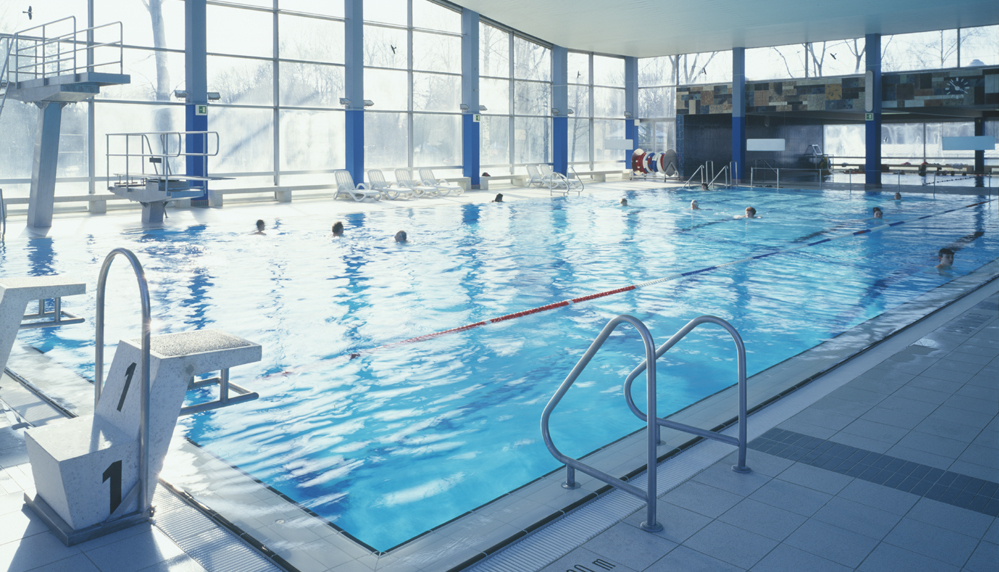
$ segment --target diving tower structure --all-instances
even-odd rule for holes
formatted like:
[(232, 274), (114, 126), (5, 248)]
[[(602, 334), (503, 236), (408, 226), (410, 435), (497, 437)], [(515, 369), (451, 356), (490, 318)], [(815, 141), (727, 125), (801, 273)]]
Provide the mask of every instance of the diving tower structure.
[[(122, 23), (118, 22), (77, 30), (76, 17), (70, 16), (2, 37), (6, 42), (0, 74), (0, 120), (7, 99), (36, 104), (40, 110), (34, 145), (27, 226), (36, 229), (47, 229), (52, 225), (62, 112), (64, 105), (88, 100), (96, 96), (102, 87), (130, 83), (130, 76), (123, 73)], [(103, 41), (94, 41), (98, 35)]]

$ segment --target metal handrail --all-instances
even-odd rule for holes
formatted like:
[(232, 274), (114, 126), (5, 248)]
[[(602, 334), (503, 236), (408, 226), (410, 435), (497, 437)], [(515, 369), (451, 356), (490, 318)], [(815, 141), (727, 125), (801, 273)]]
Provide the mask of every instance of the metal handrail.
[[(728, 173), (729, 166), (724, 166), (708, 183), (709, 187), (721, 176)], [(729, 178), (726, 176), (723, 180), (726, 186), (731, 186), (729, 182)]]
[(106, 282), (111, 263), (117, 255), (122, 255), (130, 262), (138, 283), (142, 316), (141, 333), (140, 397), (139, 481), (138, 500), (140, 514), (148, 511), (151, 499), (147, 489), (149, 482), (150, 389), (150, 354), (151, 324), (150, 301), (148, 287), (143, 268), (135, 255), (128, 249), (116, 248), (105, 258), (100, 271), (97, 288), (96, 314), (95, 367), (95, 410), (100, 400), (103, 382), (104, 324), (104, 313)]
[(7, 219), (6, 204), (3, 197), (3, 191), (0, 187), (0, 240), (4, 240), (6, 229), (7, 223)]
[[(123, 157), (125, 161), (125, 172), (118, 174), (119, 183), (123, 176), (126, 184), (131, 183), (131, 159), (139, 159), (140, 169), (134, 175), (144, 178), (148, 176), (167, 177), (171, 176), (169, 160), (184, 157), (215, 157), (219, 154), (220, 141), (218, 131), (156, 131), (154, 132), (120, 133), (106, 133), (106, 179), (111, 182), (112, 157)], [(205, 150), (200, 152), (188, 152), (186, 144), (189, 136), (200, 136)], [(112, 138), (124, 138), (125, 153), (112, 152)], [(156, 152), (151, 142), (151, 137), (159, 137), (160, 152)], [(138, 139), (139, 150), (135, 152), (130, 151), (130, 144), (133, 139)], [(151, 174), (146, 172), (146, 158), (149, 158), (154, 170)], [(214, 136), (214, 151), (209, 151), (209, 143)], [(164, 172), (160, 173), (156, 166), (157, 162), (163, 166)], [(170, 151), (170, 145), (176, 143), (175, 151)]]
[(14, 43), (14, 39), (11, 35), (7, 37), (7, 47), (2, 67), (0, 67), (0, 89), (2, 89), (2, 96), (0, 96), (0, 116), (2, 116), (2, 112), (4, 108), (7, 97), (7, 93), (10, 89), (9, 85), (8, 74), (10, 55)]
[(550, 415), (559, 402), (612, 332), (622, 323), (628, 323), (637, 329), (644, 342), (647, 361), (654, 361), (655, 345), (651, 334), (643, 323), (636, 318), (626, 315), (620, 315), (609, 321), (560, 386), (543, 411), (541, 422), (541, 430), (546, 446), (556, 459), (566, 465), (566, 481), (562, 487), (571, 489), (579, 486), (574, 482), (576, 469), (646, 501), (646, 521), (640, 526), (644, 530), (652, 532), (661, 531), (663, 527), (657, 522), (656, 513), (657, 487), (657, 441), (655, 437), (656, 402), (656, 376), (655, 367), (647, 371), (647, 396), (651, 415), (647, 430), (647, 483), (645, 491), (562, 453), (555, 446), (550, 435), (549, 426)]
[(780, 177), (780, 168), (769, 166), (765, 168), (757, 167), (751, 167), (751, 176), (750, 187), (754, 186), (755, 171), (756, 169), (767, 170), (773, 170), (776, 174), (776, 188), (780, 189), (779, 185)]
[(697, 169), (685, 183), (683, 188), (687, 188), (696, 176), (700, 173), (701, 175), (701, 183), (705, 183), (705, 166), (701, 164)]
[(649, 417), (638, 409), (633, 400), (631, 393), (632, 383), (643, 370), (654, 371), (656, 367), (648, 368), (648, 363), (653, 363), (700, 324), (711, 323), (721, 326), (731, 335), (736, 345), (738, 357), (739, 413), (738, 426), (739, 437), (735, 438), (662, 418), (656, 419), (654, 432), (655, 441), (659, 443), (659, 427), (662, 426), (730, 444), (738, 447), (738, 463), (732, 470), (741, 473), (752, 472), (746, 465), (747, 425), (746, 426), (747, 407), (746, 356), (743, 340), (734, 327), (725, 320), (707, 315), (693, 319), (656, 350), (654, 358), (645, 360), (629, 374), (624, 384), (625, 397), (628, 405), (634, 414), (644, 421), (655, 417), (655, 407), (649, 407), (650, 413)]
[[(118, 73), (123, 73), (123, 26), (121, 22), (113, 22), (80, 30), (76, 29), (76, 17), (70, 16), (21, 31), (15, 34), (12, 41), (15, 64), (13, 70), (16, 81), (21, 81), (21, 74), (37, 79), (67, 73), (77, 73), (82, 70), (92, 71), (97, 67), (118, 65)], [(117, 47), (119, 52), (117, 60), (98, 63), (90, 61), (85, 65), (78, 65), (77, 53), (85, 51), (92, 55), (94, 48)], [(118, 30), (117, 39), (95, 44), (92, 40), (95, 31), (116, 26)], [(48, 28), (64, 22), (72, 22), (72, 31), (54, 36), (48, 36)], [(26, 33), (40, 29), (42, 36), (35, 36)], [(55, 53), (50, 53), (48, 46), (56, 45)], [(48, 71), (55, 64), (54, 74)], [(85, 35), (85, 39), (80, 38), (81, 33)], [(64, 50), (66, 44), (72, 47)], [(22, 65), (22, 58), (27, 62)]]

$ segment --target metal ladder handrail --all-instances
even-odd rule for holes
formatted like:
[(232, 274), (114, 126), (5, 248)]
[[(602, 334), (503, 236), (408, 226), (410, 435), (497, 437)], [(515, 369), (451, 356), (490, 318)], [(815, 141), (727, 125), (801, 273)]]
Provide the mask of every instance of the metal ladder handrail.
[(751, 167), (751, 174), (750, 187), (754, 187), (755, 169), (768, 170), (773, 170), (776, 174), (776, 188), (779, 188), (780, 169), (769, 165), (766, 167)]
[[(149, 176), (169, 178), (173, 174), (170, 170), (169, 159), (184, 157), (201, 157), (205, 158), (218, 156), (220, 149), (220, 139), (217, 131), (152, 131), (150, 132), (126, 132), (106, 134), (106, 179), (111, 182), (112, 157), (123, 157), (125, 161), (125, 173), (119, 175), (119, 180), (124, 176), (126, 184), (130, 182), (131, 170), (131, 159), (135, 158), (140, 161), (140, 169), (136, 175), (142, 178)], [(205, 150), (201, 152), (187, 152), (186, 141), (189, 136), (200, 136)], [(147, 157), (160, 159), (152, 164), (160, 163), (165, 166), (162, 174), (154, 167), (155, 173), (149, 174), (145, 170)], [(112, 152), (112, 137), (124, 139), (125, 153)], [(158, 136), (162, 152), (155, 152), (149, 136)], [(140, 151), (136, 153), (130, 151), (130, 142), (134, 137), (139, 139)], [(176, 150), (172, 152), (168, 149), (176, 135)], [(214, 152), (209, 151), (210, 136), (214, 136)]]
[(141, 333), (140, 398), (140, 419), (138, 499), (139, 513), (144, 514), (148, 512), (151, 499), (148, 494), (147, 488), (149, 481), (150, 387), (150, 357), (151, 323), (150, 302), (148, 286), (142, 266), (135, 255), (129, 249), (117, 248), (110, 252), (103, 262), (98, 279), (96, 307), (95, 374), (95, 410), (100, 400), (103, 382), (104, 324), (104, 313), (106, 282), (111, 263), (118, 254), (124, 256), (130, 263), (138, 283), (142, 316)]
[[(708, 182), (709, 187), (721, 176), (728, 173), (729, 166), (724, 166), (715, 176), (709, 183)], [(729, 182), (729, 178), (727, 176), (722, 180), (726, 186), (731, 186)]]
[(2, 112), (4, 108), (7, 97), (7, 93), (10, 88), (10, 83), (8, 76), (10, 54), (15, 41), (14, 36), (6, 36), (7, 42), (7, 48), (2, 68), (0, 68), (0, 88), (3, 92), (0, 98), (0, 116), (2, 116)]
[(685, 183), (683, 188), (687, 188), (696, 176), (701, 172), (701, 183), (705, 182), (705, 176), (704, 172), (705, 166), (701, 164), (697, 169)]
[(6, 222), (7, 217), (6, 206), (3, 196), (3, 191), (0, 187), (0, 241), (4, 240), (7, 225)]
[[(119, 21), (77, 30), (75, 16), (70, 16), (17, 32), (13, 37), (15, 63), (14, 70), (17, 81), (20, 81), (20, 74), (29, 75), (35, 79), (70, 73), (77, 73), (81, 70), (93, 71), (97, 67), (109, 66), (117, 64), (119, 74), (124, 73), (123, 58), (123, 24)], [(105, 62), (78, 65), (78, 52), (91, 52), (96, 48), (117, 47), (119, 52), (117, 60), (111, 59)], [(90, 40), (96, 31), (117, 26), (117, 39), (96, 43)], [(72, 21), (72, 31), (55, 36), (47, 36), (46, 28), (65, 21)], [(51, 56), (46, 48), (51, 45), (57, 45), (56, 53)], [(43, 30), (41, 36), (28, 35), (25, 33), (39, 29)], [(57, 66), (54, 74), (48, 72), (48, 67), (53, 64)], [(63, 62), (72, 62), (71, 66), (62, 67)], [(19, 65), (22, 58), (29, 62), (24, 65)], [(64, 44), (72, 45), (71, 49), (63, 49)], [(27, 46), (21, 47), (21, 42), (26, 42)], [(80, 38), (81, 34), (87, 39)]]
[[(738, 428), (739, 437), (735, 438), (662, 418), (657, 418), (654, 431), (656, 443), (659, 443), (659, 427), (662, 426), (696, 435), (700, 437), (717, 440), (738, 447), (738, 463), (732, 470), (741, 473), (752, 472), (745, 464), (747, 439), (747, 428), (746, 424), (747, 408), (746, 356), (743, 340), (735, 328), (725, 320), (709, 315), (704, 315), (691, 320), (656, 351), (653, 359), (644, 361), (629, 374), (624, 384), (625, 397), (629, 407), (635, 415), (644, 421), (648, 421), (648, 417), (636, 407), (631, 394), (632, 383), (643, 370), (653, 371), (656, 367), (647, 368), (648, 363), (653, 363), (685, 337), (688, 333), (701, 324), (710, 323), (721, 326), (731, 335), (736, 345), (738, 360), (739, 407)], [(650, 406), (650, 411), (654, 417), (655, 409)]]
[[(657, 522), (656, 513), (657, 491), (657, 441), (655, 437), (655, 422), (650, 420), (647, 429), (647, 483), (645, 491), (564, 454), (557, 449), (552, 440), (549, 429), (550, 416), (556, 406), (606, 340), (621, 323), (628, 323), (637, 329), (643, 340), (646, 352), (646, 360), (654, 360), (655, 345), (651, 334), (645, 325), (638, 319), (628, 315), (620, 315), (610, 320), (571, 371), (544, 409), (541, 420), (541, 428), (545, 445), (555, 458), (566, 465), (566, 481), (562, 487), (571, 489), (579, 486), (575, 481), (575, 470), (578, 470), (632, 495), (645, 500), (646, 504), (646, 521), (640, 526), (644, 530), (653, 532), (662, 530), (662, 526)], [(650, 419), (655, 420), (656, 392), (656, 375), (655, 368), (650, 368), (647, 372), (647, 393), (652, 415)]]

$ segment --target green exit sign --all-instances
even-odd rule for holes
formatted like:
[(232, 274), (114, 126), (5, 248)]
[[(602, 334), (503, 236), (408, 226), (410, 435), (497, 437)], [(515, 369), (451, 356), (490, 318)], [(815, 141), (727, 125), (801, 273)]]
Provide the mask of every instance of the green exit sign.
[(197, 105), (196, 108), (196, 116), (207, 116), (208, 114), (208, 106), (206, 105)]
[(873, 121), (874, 119), (874, 114), (872, 113), (866, 113), (865, 116), (865, 121)]

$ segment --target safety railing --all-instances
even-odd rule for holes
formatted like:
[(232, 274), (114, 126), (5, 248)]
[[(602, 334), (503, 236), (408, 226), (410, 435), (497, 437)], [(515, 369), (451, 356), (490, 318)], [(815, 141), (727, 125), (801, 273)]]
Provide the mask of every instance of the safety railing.
[(548, 449), (556, 459), (566, 465), (566, 480), (562, 487), (571, 489), (579, 486), (575, 481), (575, 471), (578, 470), (627, 493), (646, 501), (646, 520), (640, 527), (648, 531), (661, 531), (663, 526), (657, 522), (656, 509), (657, 483), (657, 443), (655, 426), (656, 414), (656, 368), (649, 368), (647, 372), (647, 398), (649, 405), (649, 412), (647, 435), (647, 481), (645, 490), (601, 471), (578, 460), (561, 453), (553, 443), (549, 428), (550, 417), (552, 412), (606, 340), (620, 324), (627, 323), (633, 326), (641, 335), (645, 348), (647, 362), (655, 363), (655, 345), (651, 334), (641, 321), (629, 315), (621, 315), (610, 320), (560, 386), (543, 411), (541, 422), (541, 429), (544, 441)]
[(697, 184), (704, 184), (707, 182), (706, 175), (705, 166), (701, 164), (695, 171), (688, 179), (684, 184), (683, 188), (689, 187), (690, 185), (699, 174), (700, 176), (700, 182)]
[(13, 36), (7, 35), (0, 35), (0, 53), (3, 53), (3, 62), (0, 66), (0, 117), (2, 117), (2, 112), (4, 108), (9, 88), (8, 72), (10, 61), (10, 54), (14, 43)]
[(7, 218), (6, 203), (3, 196), (3, 191), (0, 187), (0, 241), (4, 240), (5, 236), (6, 229), (7, 223)]
[(95, 395), (94, 408), (99, 404), (103, 383), (104, 323), (105, 291), (108, 274), (111, 264), (117, 255), (124, 256), (130, 263), (137, 280), (140, 295), (141, 317), (140, 405), (139, 469), (138, 498), (139, 514), (147, 514), (151, 504), (149, 470), (150, 404), (150, 358), (151, 324), (150, 301), (148, 287), (143, 268), (134, 253), (124, 248), (116, 248), (106, 257), (100, 270), (97, 288), (96, 307), (95, 374)]
[(766, 171), (772, 171), (776, 173), (776, 187), (779, 188), (780, 182), (780, 169), (776, 167), (770, 166), (769, 165), (766, 167), (751, 167), (750, 187), (755, 186), (755, 176), (757, 170)]
[[(110, 68), (118, 74), (123, 74), (123, 31), (121, 21), (78, 30), (74, 15), (20, 31), (14, 35), (10, 49), (10, 57), (14, 63), (9, 65), (4, 78), (11, 83), (56, 76)], [(94, 61), (94, 55), (110, 53), (106, 61)], [(106, 35), (107, 39), (103, 41), (94, 40), (99, 35)]]
[(651, 371), (656, 368), (648, 368), (648, 363), (653, 363), (699, 325), (709, 323), (721, 326), (732, 336), (737, 350), (738, 388), (738, 438), (729, 436), (661, 418), (656, 419), (654, 433), (656, 443), (660, 442), (659, 427), (665, 427), (736, 446), (738, 450), (738, 463), (732, 469), (740, 473), (752, 472), (746, 465), (747, 427), (747, 401), (746, 356), (744, 344), (740, 336), (733, 326), (724, 320), (713, 316), (701, 316), (690, 321), (666, 342), (656, 350), (653, 359), (644, 361), (629, 374), (624, 385), (624, 392), (628, 406), (636, 416), (645, 421), (654, 418), (655, 414), (654, 408), (650, 407), (648, 415), (640, 411), (635, 404), (631, 392), (632, 383), (644, 371)]
[[(161, 132), (127, 133), (110, 133), (106, 135), (106, 180), (112, 185), (118, 187), (140, 185), (144, 185), (147, 179), (158, 179), (173, 178), (189, 180), (207, 179), (207, 158), (217, 156), (219, 152), (219, 139), (218, 132), (210, 131), (167, 131)], [(189, 157), (202, 158), (201, 165), (202, 173), (192, 175), (181, 175), (174, 173), (178, 168), (171, 168), (171, 161), (180, 163), (182, 158)]]
[(731, 178), (728, 176), (730, 172), (730, 166), (724, 166), (708, 183), (709, 187), (712, 186), (719, 177), (722, 177), (722, 181), (725, 186), (731, 186)]

